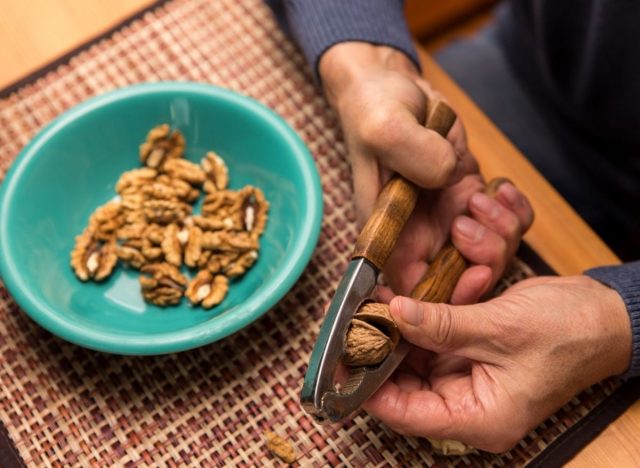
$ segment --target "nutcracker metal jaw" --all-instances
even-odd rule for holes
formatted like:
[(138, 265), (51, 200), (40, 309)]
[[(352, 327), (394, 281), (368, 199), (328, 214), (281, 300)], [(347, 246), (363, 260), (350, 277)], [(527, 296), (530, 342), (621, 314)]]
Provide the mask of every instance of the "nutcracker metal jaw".
[(377, 283), (378, 269), (364, 258), (357, 258), (351, 261), (330, 305), (311, 357), (301, 393), (301, 401), (303, 408), (319, 422), (339, 421), (357, 410), (388, 378), (404, 358), (408, 350), (408, 344), (401, 340), (391, 354), (381, 363), (374, 367), (361, 367), (351, 370), (345, 383), (337, 387), (335, 383), (335, 378), (344, 348), (344, 341), (353, 316), (363, 302), (370, 298)]
[[(376, 285), (378, 276), (393, 248), (402, 228), (414, 209), (418, 192), (414, 184), (396, 175), (385, 186), (378, 197), (372, 214), (359, 235), (351, 261), (337, 289), (329, 308), (312, 353), (301, 393), (301, 405), (318, 422), (337, 421), (347, 417), (361, 407), (363, 403), (377, 391), (399, 365), (407, 354), (409, 345), (402, 339), (391, 353), (378, 365), (369, 367), (345, 368), (349, 373), (345, 383), (339, 384), (336, 379), (340, 366), (347, 333), (352, 319), (363, 302), (370, 299)], [(429, 106), (426, 127), (446, 137), (456, 118), (455, 113), (443, 102), (431, 102)], [(431, 275), (423, 279), (415, 290), (420, 292), (419, 298), (427, 297), (422, 292), (441, 291), (442, 276)], [(447, 260), (444, 265), (449, 268), (450, 260), (454, 260), (452, 274), (460, 274), (464, 267), (464, 260), (458, 255), (452, 257), (445, 252)], [(450, 274), (443, 279), (450, 280)]]

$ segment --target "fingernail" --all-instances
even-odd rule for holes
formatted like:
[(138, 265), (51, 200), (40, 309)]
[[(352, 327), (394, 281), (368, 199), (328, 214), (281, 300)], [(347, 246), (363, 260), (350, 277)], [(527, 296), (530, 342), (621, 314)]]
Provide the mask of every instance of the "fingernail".
[(498, 192), (502, 194), (510, 204), (514, 207), (521, 206), (524, 202), (524, 200), (518, 191), (515, 186), (510, 183), (504, 183), (499, 187)]
[(423, 312), (422, 308), (419, 303), (413, 300), (406, 298), (402, 298), (400, 303), (401, 317), (405, 322), (411, 325), (418, 325), (422, 323), (423, 319)]
[(486, 231), (486, 228), (477, 222), (466, 216), (459, 216), (454, 223), (454, 227), (458, 232), (462, 236), (473, 242), (476, 242), (483, 238)]
[(471, 205), (479, 211), (484, 214), (490, 219), (494, 219), (498, 217), (501, 209), (499, 203), (486, 195), (486, 194), (479, 192), (472, 194), (470, 201)]

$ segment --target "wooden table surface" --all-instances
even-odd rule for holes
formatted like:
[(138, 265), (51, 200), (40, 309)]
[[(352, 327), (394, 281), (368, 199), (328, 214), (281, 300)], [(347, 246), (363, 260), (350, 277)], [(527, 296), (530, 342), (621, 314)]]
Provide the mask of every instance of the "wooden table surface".
[[(577, 274), (585, 269), (596, 265), (617, 263), (618, 259), (504, 136), (456, 85), (426, 54), (422, 53), (427, 78), (444, 94), (463, 119), (468, 132), (470, 147), (478, 159), (485, 177), (508, 176), (529, 196), (536, 212), (536, 219), (525, 239), (556, 272), (566, 275)], [(7, 86), (115, 25), (119, 22), (152, 2), (148, 0), (112, 0), (99, 2), (82, 0), (0, 0), (0, 75), (0, 88)], [(576, 456), (568, 466), (575, 467), (612, 466), (640, 466), (640, 400)]]

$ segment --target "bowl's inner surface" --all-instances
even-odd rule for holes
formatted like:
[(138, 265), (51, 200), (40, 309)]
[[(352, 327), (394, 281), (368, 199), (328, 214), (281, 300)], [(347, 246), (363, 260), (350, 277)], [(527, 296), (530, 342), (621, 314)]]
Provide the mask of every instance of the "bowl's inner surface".
[[(131, 96), (88, 111), (80, 118), (72, 120), (50, 137), (37, 142), (36, 160), (25, 166), (20, 175), (21, 183), (15, 188), (8, 215), (11, 225), (6, 231), (13, 261), (20, 264), (21, 276), (14, 281), (21, 283), (33, 300), (44, 304), (50, 311), (81, 326), (124, 335), (157, 334), (187, 329), (217, 317), (233, 314), (239, 304), (250, 304), (253, 297), (277, 286), (270, 278), (286, 268), (295, 252), (299, 250), (299, 234), (305, 221), (307, 181), (301, 176), (296, 154), (289, 144), (290, 137), (241, 105), (218, 97), (186, 92), (166, 92)], [(74, 237), (82, 231), (94, 209), (115, 196), (114, 185), (123, 172), (140, 166), (138, 148), (150, 128), (165, 122), (182, 131), (187, 141), (186, 158), (198, 162), (207, 150), (214, 150), (225, 160), (229, 168), (231, 188), (236, 189), (251, 184), (261, 188), (270, 204), (269, 221), (261, 240), (260, 257), (252, 269), (240, 279), (231, 282), (229, 293), (223, 303), (211, 310), (190, 307), (186, 298), (178, 307), (160, 308), (142, 301), (138, 280), (139, 273), (120, 265), (111, 277), (103, 283), (81, 283), (74, 275), (69, 265), (69, 254), (74, 244)]]

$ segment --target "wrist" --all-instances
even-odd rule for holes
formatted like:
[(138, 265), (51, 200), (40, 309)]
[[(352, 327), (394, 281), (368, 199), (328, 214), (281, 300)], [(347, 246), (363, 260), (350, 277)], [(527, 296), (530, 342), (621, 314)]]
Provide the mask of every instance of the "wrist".
[(588, 276), (581, 276), (597, 292), (595, 296), (600, 297), (599, 305), (600, 313), (600, 330), (605, 334), (607, 354), (606, 359), (607, 363), (605, 367), (606, 375), (600, 377), (602, 378), (622, 374), (628, 369), (631, 358), (632, 348), (632, 340), (630, 319), (624, 301), (617, 291), (602, 283)]
[(352, 42), (341, 42), (328, 49), (322, 56), (318, 65), (318, 69), (322, 83), (323, 90), (332, 107), (337, 108), (342, 97), (348, 94), (349, 90), (353, 86), (377, 72), (394, 71), (414, 78), (419, 76), (418, 70), (414, 64), (403, 52), (388, 46), (381, 46), (363, 42)]

